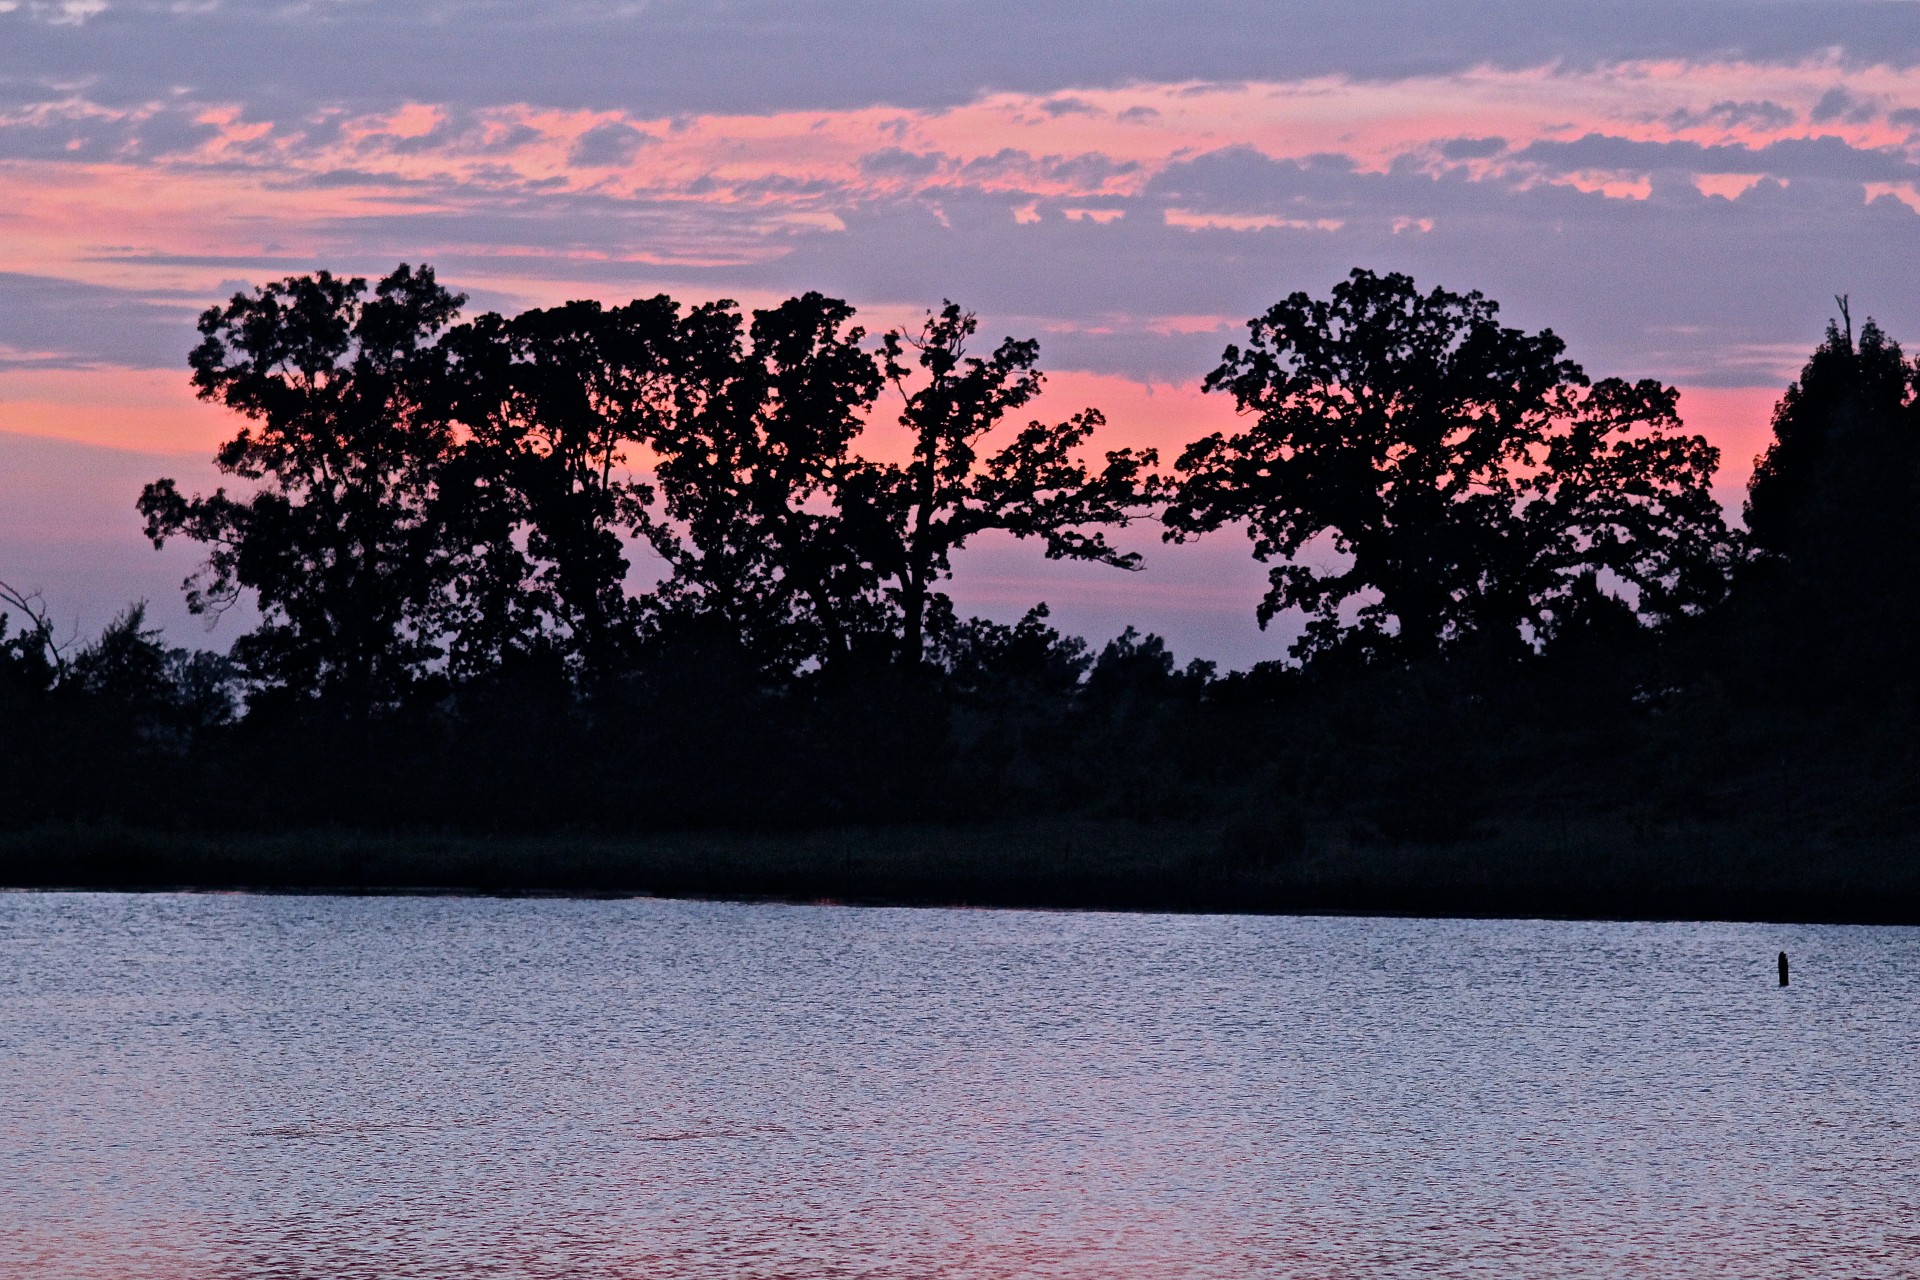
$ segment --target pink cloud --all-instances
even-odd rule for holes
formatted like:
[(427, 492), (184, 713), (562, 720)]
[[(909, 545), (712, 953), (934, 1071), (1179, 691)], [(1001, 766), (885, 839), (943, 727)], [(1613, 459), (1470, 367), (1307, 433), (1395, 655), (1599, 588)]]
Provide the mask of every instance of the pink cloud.
[[(1515, 167), (1511, 155), (1531, 142), (1596, 135), (1636, 142), (1761, 147), (1784, 140), (1831, 137), (1857, 148), (1905, 148), (1910, 129), (1893, 119), (1906, 104), (1920, 104), (1920, 72), (1891, 69), (1640, 62), (1583, 72), (1490, 70), (1387, 82), (1325, 78), (1270, 84), (1167, 83), (1077, 92), (1070, 111), (1053, 95), (991, 94), (950, 110), (903, 111), (890, 107), (663, 119), (505, 104), (462, 115), (428, 102), (344, 120), (261, 121), (232, 104), (206, 104), (196, 118), (214, 134), (180, 154), (106, 162), (15, 161), (0, 166), (0, 269), (53, 272), (88, 282), (195, 289), (217, 282), (217, 271), (130, 263), (127, 255), (316, 258), (342, 253), (342, 229), (372, 218), (442, 227), (448, 218), (481, 218), (524, 201), (570, 196), (646, 206), (649, 213), (623, 245), (521, 244), (495, 221), (480, 241), (424, 229), (414, 257), (459, 248), (467, 253), (716, 265), (772, 260), (786, 252), (784, 235), (840, 229), (845, 208), (863, 200), (924, 197), (934, 209), (948, 188), (1012, 196), (1009, 219), (1033, 220), (1047, 201), (1062, 215), (1110, 221), (1124, 210), (1076, 200), (1135, 196), (1166, 166), (1205, 151), (1240, 145), (1277, 157), (1337, 154), (1364, 171), (1382, 172), (1404, 156), (1494, 182), (1554, 181), (1628, 200), (1650, 193), (1644, 174), (1590, 170), (1548, 176)], [(1176, 226), (1338, 229), (1340, 218), (1173, 209), (1165, 217)], [(152, 114), (152, 105), (113, 111), (74, 98), (61, 111), (130, 121)], [(1757, 175), (1703, 175), (1702, 191), (1737, 196)], [(612, 128), (641, 146), (589, 148)], [(1883, 182), (1873, 192), (1910, 200), (1910, 186)], [(1403, 227), (1431, 230), (1422, 210), (1407, 210)], [(514, 274), (537, 282), (539, 268), (520, 266)], [(1842, 78), (1846, 107), (1831, 108)]]

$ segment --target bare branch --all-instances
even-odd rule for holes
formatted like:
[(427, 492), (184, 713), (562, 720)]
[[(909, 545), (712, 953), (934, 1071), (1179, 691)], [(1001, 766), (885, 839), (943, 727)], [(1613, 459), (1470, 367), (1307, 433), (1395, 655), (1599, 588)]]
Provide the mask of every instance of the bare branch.
[(24, 636), (31, 635), (43, 653), (48, 663), (57, 675), (64, 676), (67, 669), (66, 653), (77, 640), (77, 634), (64, 643), (59, 641), (42, 590), (22, 591), (0, 579), (0, 611), (11, 611), (20, 614), (25, 623)]

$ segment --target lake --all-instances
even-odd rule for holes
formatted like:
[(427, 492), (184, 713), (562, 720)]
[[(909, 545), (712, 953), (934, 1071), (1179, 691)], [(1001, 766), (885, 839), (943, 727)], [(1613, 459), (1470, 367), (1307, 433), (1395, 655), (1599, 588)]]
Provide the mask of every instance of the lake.
[[(1920, 1271), (1920, 929), (1813, 926), (1135, 915), (882, 909), (601, 900), (0, 893), (0, 1274), (41, 1278), (802, 1277), (1911, 1276)], [(1775, 954), (1793, 956), (1793, 985), (1776, 987)]]

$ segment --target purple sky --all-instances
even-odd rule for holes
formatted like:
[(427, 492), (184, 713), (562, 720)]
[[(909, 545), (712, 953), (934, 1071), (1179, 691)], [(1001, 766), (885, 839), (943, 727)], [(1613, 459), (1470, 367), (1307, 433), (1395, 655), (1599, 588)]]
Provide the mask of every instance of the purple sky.
[[(775, 3), (147, 3), (0, 1), (0, 579), (45, 589), (58, 617), (91, 631), (127, 598), (147, 596), (180, 642), (209, 643), (178, 606), (177, 584), (192, 556), (146, 550), (130, 508), (141, 481), (163, 473), (201, 484), (226, 420), (189, 397), (184, 362), (195, 312), (233, 290), (320, 266), (369, 274), (425, 259), (484, 309), (656, 292), (763, 303), (808, 287), (848, 296), (880, 328), (951, 297), (979, 311), (989, 332), (1040, 337), (1055, 410), (1100, 404), (1119, 443), (1181, 444), (1226, 411), (1195, 385), (1245, 318), (1294, 288), (1323, 292), (1352, 265), (1411, 271), (1422, 283), (1485, 290), (1516, 324), (1555, 327), (1590, 371), (1678, 382), (1689, 419), (1726, 447), (1729, 497), (1764, 435), (1766, 408), (1819, 336), (1837, 292), (1905, 337), (1920, 315), (1920, 5), (1904, 3), (1317, 4)], [(990, 546), (964, 560), (954, 590), (962, 605), (1004, 618), (1045, 597), (1067, 625), (1101, 638), (1130, 621), (1171, 636), (1178, 651), (1238, 665), (1284, 652), (1288, 629), (1262, 635), (1251, 621), (1263, 571), (1225, 534), (1187, 549), (1153, 548), (1145, 575), (1046, 565), (1027, 549)]]

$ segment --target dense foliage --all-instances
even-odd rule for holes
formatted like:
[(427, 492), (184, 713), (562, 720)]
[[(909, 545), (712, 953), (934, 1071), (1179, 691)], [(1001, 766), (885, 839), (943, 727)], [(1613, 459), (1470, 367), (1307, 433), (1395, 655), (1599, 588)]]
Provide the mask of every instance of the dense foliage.
[[(1493, 302), (1356, 270), (1323, 300), (1296, 293), (1257, 318), (1205, 383), (1241, 410), (1243, 428), (1190, 443), (1167, 473), (1152, 452), (1099, 448), (1100, 412), (1022, 422), (1043, 384), (1037, 343), (1009, 338), (976, 353), (975, 317), (948, 302), (915, 329), (868, 335), (850, 305), (812, 292), (747, 315), (732, 303), (585, 303), (470, 319), (428, 268), (401, 267), (381, 281), (294, 276), (207, 311), (191, 364), (196, 391), (241, 419), (215, 460), (236, 488), (195, 495), (159, 478), (138, 497), (154, 545), (183, 537), (207, 549), (187, 602), (205, 614), (251, 599), (260, 619), (223, 657), (168, 648), (136, 605), (89, 645), (62, 644), (41, 599), (0, 586), (0, 796), (10, 823), (79, 816), (208, 828), (322, 824), (558, 829), (953, 819), (1059, 810), (1226, 822), (1233, 857), (1283, 858), (1314, 824), (1337, 823), (1369, 840), (1442, 842), (1474, 833), (1493, 812), (1623, 809), (1653, 813), (1790, 802), (1799, 780), (1846, 773), (1877, 813), (1905, 813), (1910, 775), (1920, 370), (1875, 326), (1835, 325), (1782, 399), (1748, 494), (1745, 533), (1728, 529), (1711, 488), (1718, 451), (1683, 427), (1672, 387), (1588, 377), (1554, 334), (1503, 327)], [(991, 531), (1033, 541), (1045, 555), (1137, 568), (1114, 531), (1146, 518), (1174, 541), (1242, 528), (1272, 572), (1258, 618), (1304, 620), (1291, 660), (1224, 676), (1131, 629), (1099, 648), (1054, 629), (1043, 604), (1013, 624), (957, 617), (943, 587), (968, 542)]]
[[(1719, 452), (1680, 428), (1674, 390), (1651, 381), (1591, 383), (1550, 330), (1533, 335), (1499, 325), (1496, 306), (1478, 294), (1418, 293), (1409, 277), (1356, 271), (1323, 301), (1298, 292), (1251, 322), (1247, 347), (1231, 346), (1205, 385), (1229, 392), (1252, 425), (1233, 437), (1216, 434), (1192, 444), (1178, 462), (1183, 480), (1167, 517), (1176, 537), (1244, 523), (1260, 560), (1280, 559), (1259, 612), (1263, 621), (1297, 608), (1311, 619), (1295, 655), (1311, 659), (1346, 649), (1417, 659), (1469, 641), (1510, 649), (1554, 636), (1611, 604), (1662, 624), (1716, 604), (1725, 589), (1730, 538), (1709, 487)], [(1302, 554), (1321, 541), (1343, 562), (1332, 568)]]

